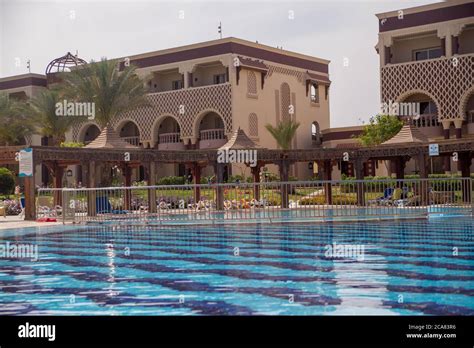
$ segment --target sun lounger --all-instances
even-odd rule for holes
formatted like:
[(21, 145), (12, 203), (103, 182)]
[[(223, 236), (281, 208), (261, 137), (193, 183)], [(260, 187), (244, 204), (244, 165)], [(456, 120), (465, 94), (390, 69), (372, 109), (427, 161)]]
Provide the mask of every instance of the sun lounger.
[(104, 196), (100, 197), (96, 197), (96, 213), (99, 214), (126, 214), (129, 212), (125, 210), (123, 210), (113, 209), (107, 196)]
[(371, 204), (386, 205), (390, 203), (392, 199), (393, 193), (394, 192), (393, 188), (389, 187), (390, 188), (385, 188), (383, 196), (377, 198), (373, 200), (369, 200), (369, 202), (367, 203)]

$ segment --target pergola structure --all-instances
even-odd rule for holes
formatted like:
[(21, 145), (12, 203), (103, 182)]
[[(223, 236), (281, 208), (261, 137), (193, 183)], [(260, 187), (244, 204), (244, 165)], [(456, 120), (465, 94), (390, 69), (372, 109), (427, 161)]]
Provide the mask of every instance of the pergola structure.
[[(192, 169), (194, 184), (200, 184), (202, 167), (213, 165), (216, 175), (217, 183), (222, 183), (225, 163), (219, 163), (216, 149), (176, 151), (138, 148), (122, 141), (117, 135), (105, 129), (96, 141), (83, 148), (75, 148), (32, 146), (34, 167), (39, 164), (46, 164), (54, 174), (54, 186), (59, 188), (64, 170), (68, 165), (80, 165), (86, 170), (85, 187), (97, 187), (96, 178), (96, 168), (98, 163), (105, 162), (114, 163), (121, 167), (126, 187), (131, 185), (131, 168), (141, 165), (145, 168), (150, 186), (155, 185), (156, 166), (165, 163), (183, 163)], [(226, 145), (221, 149), (257, 149), (258, 158), (257, 166), (251, 168), (254, 180), (258, 183), (260, 168), (268, 163), (278, 165), (281, 182), (288, 181), (289, 166), (298, 162), (316, 162), (321, 170), (323, 180), (331, 180), (332, 167), (341, 161), (348, 160), (354, 164), (356, 179), (362, 180), (364, 175), (364, 163), (370, 160), (390, 160), (396, 164), (396, 175), (398, 179), (404, 179), (404, 168), (406, 161), (413, 157), (418, 162), (421, 178), (428, 178), (429, 143), (420, 137), (412, 126), (406, 125), (395, 137), (382, 145), (356, 148), (330, 148), (318, 147), (311, 149), (299, 149), (285, 150), (260, 148), (251, 141), (242, 130), (237, 130)], [(469, 177), (474, 148), (474, 138), (439, 140), (439, 156), (452, 156), (455, 151), (458, 155), (458, 165), (463, 177)], [(25, 178), (26, 219), (35, 219), (35, 191), (34, 176)], [(0, 147), (0, 164), (17, 163), (14, 156), (23, 147)], [(357, 204), (364, 205), (363, 185), (357, 188)], [(282, 185), (282, 208), (288, 207), (288, 193)], [(331, 190), (325, 190), (327, 203), (332, 204)], [(222, 208), (224, 198), (217, 196), (217, 209)], [(199, 201), (200, 195), (199, 188), (195, 187), (195, 199)], [(156, 199), (154, 190), (150, 190), (150, 200)], [(150, 212), (156, 209), (155, 205), (150, 204)], [(60, 202), (60, 196), (55, 195), (56, 203)], [(258, 198), (258, 192), (254, 193)]]

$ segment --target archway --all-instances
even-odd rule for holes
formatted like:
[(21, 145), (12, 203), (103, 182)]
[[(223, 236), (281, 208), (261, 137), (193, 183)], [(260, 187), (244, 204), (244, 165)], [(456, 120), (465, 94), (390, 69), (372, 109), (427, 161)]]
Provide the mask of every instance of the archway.
[(227, 140), (225, 133), (225, 124), (223, 119), (218, 113), (213, 111), (210, 111), (205, 113), (200, 117), (197, 120), (195, 128), (197, 136), (199, 140), (199, 149), (210, 148), (216, 148), (221, 146), (225, 144)]
[(181, 138), (181, 128), (179, 123), (173, 116), (169, 115), (164, 115), (157, 120), (153, 128), (153, 143), (156, 144), (156, 147), (161, 150), (180, 150), (184, 149), (184, 144)]
[(100, 132), (100, 130), (98, 126), (94, 124), (88, 124), (81, 132), (78, 140), (86, 145), (93, 141), (94, 140), (99, 136)]
[(313, 144), (318, 145), (322, 143), (322, 135), (321, 135), (319, 123), (316, 121), (314, 121), (311, 126), (311, 132), (312, 140)]
[(420, 128), (433, 127), (440, 127), (439, 116), (439, 104), (429, 93), (417, 90), (415, 91), (410, 91), (399, 97), (400, 98), (396, 101), (400, 103), (399, 108), (399, 116), (401, 119), (405, 119), (409, 118), (411, 123), (415, 126)]
[(136, 146), (140, 146), (140, 132), (138, 126), (132, 121), (126, 121), (126, 122), (119, 125), (118, 130), (120, 137), (127, 142), (132, 145)]

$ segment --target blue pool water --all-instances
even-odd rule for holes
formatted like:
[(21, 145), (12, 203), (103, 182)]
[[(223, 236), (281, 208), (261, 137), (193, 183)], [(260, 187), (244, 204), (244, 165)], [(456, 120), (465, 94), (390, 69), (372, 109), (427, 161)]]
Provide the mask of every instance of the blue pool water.
[[(0, 315), (26, 314), (89, 315), (373, 315), (474, 315), (474, 219), (458, 217), (410, 221), (303, 224), (278, 224), (131, 228), (107, 226), (96, 226), (0, 231), (0, 245), (38, 245), (39, 261), (11, 256), (0, 258)], [(333, 248), (349, 246), (345, 254), (328, 254), (329, 246)]]

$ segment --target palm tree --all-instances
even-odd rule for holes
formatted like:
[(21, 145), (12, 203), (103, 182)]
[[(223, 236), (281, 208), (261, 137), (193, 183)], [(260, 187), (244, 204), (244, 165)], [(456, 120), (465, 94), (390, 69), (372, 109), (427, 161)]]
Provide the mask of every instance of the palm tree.
[(290, 119), (290, 120), (279, 122), (276, 127), (270, 124), (265, 125), (266, 128), (274, 138), (279, 146), (283, 150), (289, 150), (291, 147), (291, 143), (293, 139), (300, 124), (299, 122)]
[(65, 141), (65, 134), (70, 128), (74, 120), (73, 117), (57, 115), (56, 108), (56, 104), (60, 101), (61, 97), (59, 91), (54, 89), (52, 90), (46, 90), (37, 95), (30, 103), (28, 112), (31, 116), (31, 120), (38, 129), (40, 134), (47, 137), (51, 137), (53, 140), (53, 145), (58, 146)]
[(62, 73), (63, 85), (66, 97), (81, 102), (95, 103), (95, 120), (102, 129), (109, 125), (116, 116), (139, 107), (149, 105), (146, 96), (147, 92), (144, 83), (136, 74), (136, 66), (130, 65), (119, 71), (118, 67), (119, 63), (117, 60), (111, 60), (103, 59), (99, 62), (93, 62), (79, 66), (70, 72)]
[(24, 112), (24, 103), (11, 98), (7, 94), (3, 93), (0, 96), (0, 144), (9, 146), (20, 145), (25, 139), (25, 138), (33, 133), (33, 126), (28, 122), (26, 114)]

